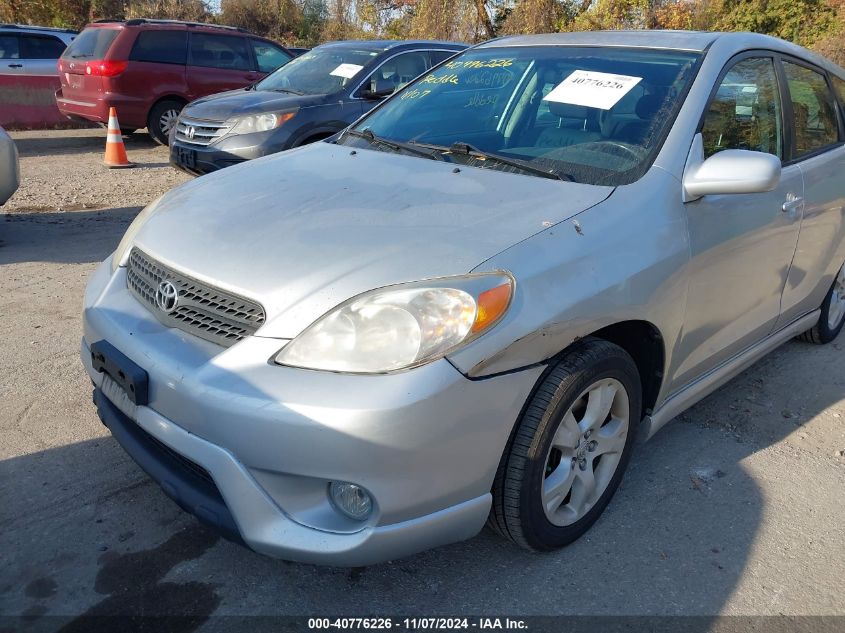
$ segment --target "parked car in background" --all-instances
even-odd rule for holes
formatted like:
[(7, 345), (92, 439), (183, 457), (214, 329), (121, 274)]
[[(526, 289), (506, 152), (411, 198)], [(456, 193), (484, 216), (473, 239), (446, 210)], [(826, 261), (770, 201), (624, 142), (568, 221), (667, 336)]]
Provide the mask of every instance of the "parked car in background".
[(0, 75), (27, 75), (54, 76), (58, 74), (57, 61), (67, 47), (77, 35), (76, 30), (9, 24), (0, 24)]
[(19, 186), (20, 178), (18, 154), (17, 149), (13, 140), (4, 129), (0, 126), (0, 205), (4, 204), (15, 192)]
[(58, 111), (54, 96), (60, 85), (56, 61), (78, 33), (69, 29), (11, 24), (0, 24), (0, 125), (10, 128), (51, 128), (67, 123), (67, 119)]
[(288, 62), (294, 56), (282, 46), (241, 29), (207, 24), (162, 20), (135, 19), (126, 21), (107, 21), (90, 24), (63, 54), (59, 62), (61, 88), (56, 97), (59, 110), (67, 116), (105, 124), (108, 120), (109, 107), (116, 107), (122, 129), (126, 134), (144, 126), (156, 141), (166, 145), (169, 132), (185, 104), (201, 96), (249, 85)]
[(385, 98), (427, 70), (467, 47), (463, 44), (431, 41), (347, 41), (319, 46), (298, 57), (263, 80), (246, 89), (217, 94), (193, 102), (183, 110), (173, 131), (171, 142), (171, 164), (191, 173), (199, 174), (329, 137), (346, 127)]
[[(845, 321), (845, 70), (801, 47), (762, 34), (620, 31), (506, 37), (480, 44), (424, 74), (328, 143), (318, 143), (205, 176), (174, 189), (140, 212), (113, 255), (91, 275), (84, 302), (82, 361), (95, 384), (95, 404), (117, 440), (180, 505), (259, 552), (296, 560), (353, 566), (377, 562), (469, 537), (487, 524), (522, 548), (546, 552), (573, 542), (596, 522), (618, 487), (636, 444), (767, 353), (796, 336), (820, 345), (835, 340)], [(603, 538), (626, 538), (624, 518), (617, 533)]]

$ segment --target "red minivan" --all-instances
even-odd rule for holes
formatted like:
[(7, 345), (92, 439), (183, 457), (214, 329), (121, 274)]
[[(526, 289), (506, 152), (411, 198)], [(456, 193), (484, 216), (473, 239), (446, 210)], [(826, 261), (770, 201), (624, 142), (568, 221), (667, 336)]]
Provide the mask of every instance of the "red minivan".
[(107, 124), (110, 106), (116, 107), (122, 131), (126, 134), (145, 126), (156, 141), (166, 145), (169, 133), (184, 104), (208, 94), (244, 87), (262, 78), (295, 56), (280, 45), (237, 28), (195, 23), (161, 20), (133, 19), (126, 21), (103, 21), (91, 24), (82, 31), (59, 59), (58, 65), (61, 87), (56, 96), (58, 108), (65, 116)]

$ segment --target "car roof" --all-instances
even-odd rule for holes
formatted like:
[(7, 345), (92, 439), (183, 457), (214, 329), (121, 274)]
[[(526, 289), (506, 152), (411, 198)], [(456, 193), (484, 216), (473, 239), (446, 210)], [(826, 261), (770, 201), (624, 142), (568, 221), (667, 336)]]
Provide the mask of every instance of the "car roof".
[(720, 35), (717, 33), (696, 31), (644, 30), (594, 31), (573, 32), (533, 35), (519, 35), (502, 37), (480, 44), (478, 48), (514, 46), (581, 46), (636, 47), (673, 49), (703, 52)]
[(403, 46), (444, 47), (456, 50), (460, 50), (468, 47), (468, 45), (462, 43), (436, 40), (344, 40), (324, 43), (320, 47), (334, 46), (339, 47), (356, 48), (360, 50), (385, 51)]
[(19, 31), (30, 33), (59, 34), (77, 35), (79, 32), (72, 29), (43, 26), (16, 24), (10, 24), (0, 23), (0, 30)]
[(531, 35), (517, 35), (498, 38), (479, 44), (477, 48), (511, 47), (524, 46), (587, 46), (645, 48), (704, 52), (716, 45), (739, 52), (744, 50), (759, 49), (776, 51), (802, 58), (841, 76), (845, 74), (845, 70), (823, 57), (805, 48), (778, 38), (762, 34), (746, 32), (724, 32), (669, 30), (622, 30), (618, 31), (592, 31)]
[(86, 28), (119, 27), (141, 27), (145, 28), (154, 27), (182, 27), (200, 30), (207, 29), (213, 31), (222, 31), (234, 32), (259, 37), (246, 29), (238, 27), (208, 23), (177, 20), (163, 19), (133, 18), (134, 19), (122, 20), (108, 19), (98, 20), (87, 25)]

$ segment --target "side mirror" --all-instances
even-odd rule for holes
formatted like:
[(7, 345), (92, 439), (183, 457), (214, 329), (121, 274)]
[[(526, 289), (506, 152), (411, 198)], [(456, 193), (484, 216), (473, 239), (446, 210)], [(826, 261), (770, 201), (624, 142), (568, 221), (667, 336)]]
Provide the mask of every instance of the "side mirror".
[(761, 193), (775, 189), (779, 183), (781, 174), (781, 161), (776, 156), (761, 152), (742, 150), (724, 150), (704, 160), (702, 141), (699, 133), (693, 144), (683, 178), (684, 202), (691, 201), (706, 195)]
[(364, 90), (361, 94), (362, 97), (369, 100), (382, 100), (394, 93), (397, 87), (392, 81), (374, 77), (371, 78), (369, 88)]

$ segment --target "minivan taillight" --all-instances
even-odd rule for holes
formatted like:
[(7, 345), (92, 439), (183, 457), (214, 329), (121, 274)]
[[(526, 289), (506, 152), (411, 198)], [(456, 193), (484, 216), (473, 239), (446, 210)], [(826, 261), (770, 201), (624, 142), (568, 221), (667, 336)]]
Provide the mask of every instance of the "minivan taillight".
[(126, 68), (129, 62), (125, 61), (96, 60), (98, 61), (88, 61), (86, 65), (86, 74), (94, 76), (112, 77), (121, 74)]

